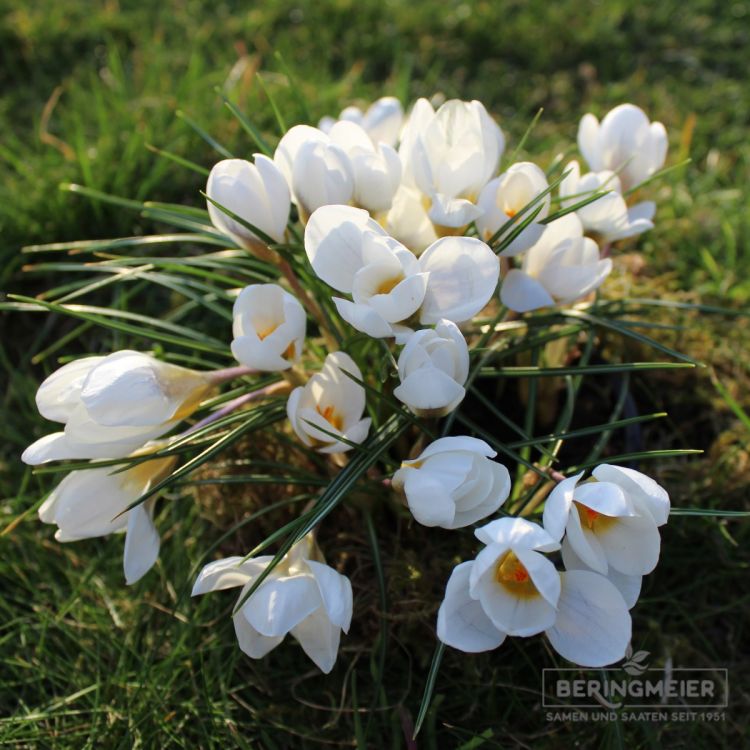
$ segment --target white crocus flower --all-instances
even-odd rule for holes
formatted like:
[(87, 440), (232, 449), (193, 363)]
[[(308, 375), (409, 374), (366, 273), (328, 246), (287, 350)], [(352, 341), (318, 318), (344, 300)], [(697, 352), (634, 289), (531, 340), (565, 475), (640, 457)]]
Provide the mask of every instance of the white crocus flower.
[[(322, 672), (329, 673), (335, 664), (342, 630), (348, 632), (352, 615), (353, 600), (350, 580), (325, 564), (322, 554), (310, 534), (292, 548), (232, 617), (240, 649), (251, 658), (260, 659), (282, 642), (288, 632), (297, 640), (306, 654)], [(192, 590), (192, 596), (242, 586), (238, 603), (272, 560), (272, 556), (244, 559), (238, 556), (218, 560), (207, 565), (201, 571)]]
[(297, 299), (276, 284), (255, 284), (244, 288), (235, 301), (233, 308), (233, 340), (231, 346), (233, 355), (243, 365), (260, 371), (281, 371), (290, 368), (301, 356), (306, 330), (306, 317), (304, 309)]
[(623, 657), (631, 636), (631, 620), (626, 604), (616, 587), (602, 575), (577, 569), (560, 574), (542, 553), (556, 551), (560, 545), (540, 526), (520, 518), (502, 518), (476, 530), (475, 534), (486, 546), (474, 560), (460, 564), (453, 571), (447, 585), (445, 597), (438, 612), (437, 637), (447, 645), (469, 653), (488, 651), (498, 647), (508, 635), (527, 636), (545, 632), (554, 648), (566, 658), (584, 666), (603, 666), (617, 661)]
[(281, 139), (274, 154), (274, 162), (286, 179), (291, 189), (292, 200), (297, 204), (302, 219), (305, 223), (314, 210), (320, 206), (332, 204), (347, 204), (352, 200), (354, 193), (354, 173), (352, 165), (345, 151), (333, 143), (328, 135), (317, 129), (306, 125), (298, 125), (291, 128)]
[(398, 359), (399, 386), (394, 389), (393, 395), (419, 416), (443, 416), (454, 410), (465, 396), (465, 384), (469, 371), (469, 356), (466, 341), (457, 326), (449, 320), (440, 320), (434, 329), (422, 329), (410, 335)]
[[(642, 576), (651, 572), (657, 564), (660, 551), (660, 536), (654, 512), (661, 518), (668, 509), (668, 499), (665, 494), (644, 493), (641, 488), (645, 483), (625, 474), (613, 467), (605, 465), (594, 471), (594, 480), (579, 484), (582, 473), (564, 480), (557, 485), (546, 501), (544, 513), (544, 526), (554, 538), (561, 539), (564, 533), (572, 551), (589, 568), (606, 576), (611, 569), (627, 576)], [(609, 476), (615, 476), (628, 487), (633, 484), (637, 490), (631, 492), (608, 480)]]
[(508, 497), (511, 485), (508, 470), (502, 465), (491, 460), (497, 454), (484, 441), (465, 436), (441, 438), (430, 444), (416, 459), (404, 461), (391, 482), (396, 490), (404, 493), (408, 507), (417, 521), (425, 526), (438, 526), (449, 529), (465, 527), (487, 517), (499, 509)]
[[(349, 373), (361, 381), (362, 374), (355, 362), (345, 352), (335, 352), (328, 355), (320, 372), (312, 376), (305, 386), (298, 387), (290, 394), (287, 404), (287, 415), (296, 434), (305, 445), (316, 448), (320, 453), (342, 453), (351, 449), (350, 443), (362, 443), (367, 436), (371, 422), (370, 418), (361, 418), (365, 408), (365, 392), (363, 387), (345, 373)], [(338, 435), (348, 442), (338, 440)]]
[(433, 225), (428, 216), (422, 200), (422, 196), (416, 188), (402, 184), (394, 195), (393, 201), (385, 221), (385, 228), (388, 233), (418, 256), (430, 245), (435, 242), (438, 238)]
[[(358, 106), (350, 106), (341, 111), (338, 122), (342, 121), (354, 123), (364, 129), (374, 145), (382, 143), (393, 148), (398, 141), (404, 118), (403, 107), (396, 97), (386, 96), (376, 100), (364, 113)], [(319, 123), (319, 129), (328, 134), (338, 121), (331, 117), (323, 117)]]
[[(254, 154), (254, 163), (240, 159), (229, 159), (221, 161), (214, 166), (209, 175), (206, 190), (208, 197), (225, 207), (279, 243), (283, 243), (291, 205), (290, 192), (284, 176), (271, 159), (259, 154)], [(208, 202), (208, 211), (212, 222), (217, 229), (231, 237), (240, 245), (250, 248), (264, 243), (249, 229), (230, 217), (216, 206)]]
[(560, 185), (561, 208), (567, 208), (579, 202), (600, 189), (611, 191), (577, 210), (576, 213), (581, 221), (586, 232), (594, 235), (603, 242), (613, 242), (640, 234), (653, 228), (652, 220), (655, 212), (655, 203), (645, 200), (629, 209), (621, 193), (621, 182), (615, 173), (610, 171), (592, 172), (581, 176), (578, 162), (574, 161), (566, 166), (567, 174)]
[(524, 312), (558, 304), (568, 304), (586, 295), (600, 286), (613, 268), (611, 258), (602, 259), (596, 242), (583, 235), (583, 228), (579, 219), (573, 214), (568, 214), (548, 225), (538, 242), (530, 248), (523, 257), (521, 268), (510, 270), (503, 280), (500, 297), (503, 304), (516, 312)]
[(42, 417), (65, 424), (64, 432), (53, 433), (38, 440), (23, 452), (22, 461), (34, 465), (54, 460), (81, 458), (119, 458), (128, 455), (151, 439), (161, 436), (194, 411), (214, 386), (210, 375), (161, 361), (149, 355), (124, 349), (104, 357), (86, 357), (63, 366), (47, 378), (36, 392), (36, 403)]
[(476, 202), (480, 192), (494, 174), (504, 147), (504, 135), (479, 101), (466, 102), (451, 100), (443, 104), (430, 118), (429, 104), (416, 106), (402, 137), (401, 155), (408, 167), (410, 177), (427, 199), (430, 205), (428, 214), (439, 233), (456, 234), (481, 214)]
[[(68, 542), (125, 532), (124, 567), (126, 582), (132, 584), (141, 578), (153, 565), (158, 556), (161, 541), (153, 521), (155, 498), (151, 498), (128, 511), (128, 507), (157, 483), (169, 475), (176, 463), (176, 456), (144, 461), (123, 471), (121, 465), (74, 471), (68, 474), (52, 492), (39, 509), (39, 517), (44, 523), (55, 524), (58, 528), (54, 537), (61, 542)], [(153, 443), (132, 456), (144, 455), (166, 445)]]
[(417, 314), (421, 324), (432, 324), (443, 318), (457, 322), (469, 320), (486, 305), (494, 292), (499, 274), (499, 261), (487, 245), (474, 238), (449, 237), (436, 241), (417, 260), (413, 253), (391, 237), (363, 210), (345, 206), (325, 206), (314, 213), (305, 229), (305, 246), (308, 258), (317, 276), (339, 292), (352, 295), (354, 302), (334, 297), (339, 313), (357, 329), (376, 337), (392, 336), (403, 330), (407, 319)]
[[(487, 241), (509, 221), (513, 219), (522, 209), (549, 187), (545, 174), (538, 166), (530, 162), (521, 162), (513, 165), (505, 172), (488, 183), (479, 194), (478, 206), (482, 213), (475, 221), (481, 237)], [(511, 257), (522, 253), (538, 241), (545, 228), (540, 222), (549, 215), (550, 197), (548, 192), (529, 212), (519, 219), (520, 222), (539, 207), (539, 212), (535, 219), (504, 249), (501, 255)], [(513, 224), (508, 232), (513, 232)]]
[(296, 156), (292, 174), (292, 187), (300, 212), (302, 220), (306, 221), (317, 208), (325, 205), (349, 203), (354, 196), (355, 182), (353, 166), (345, 151), (333, 143), (309, 141), (301, 146)]
[(334, 125), (328, 134), (332, 142), (344, 150), (350, 161), (353, 171), (354, 183), (353, 202), (372, 213), (384, 212), (389, 210), (401, 180), (401, 163), (397, 153), (392, 147), (384, 144), (374, 145), (363, 128), (352, 122), (342, 121)]
[(617, 172), (626, 190), (634, 187), (659, 170), (664, 165), (667, 149), (667, 132), (660, 122), (651, 123), (645, 113), (635, 105), (627, 103), (616, 107), (607, 114), (600, 123), (593, 114), (586, 114), (581, 120), (578, 132), (578, 147), (593, 172), (611, 170)]

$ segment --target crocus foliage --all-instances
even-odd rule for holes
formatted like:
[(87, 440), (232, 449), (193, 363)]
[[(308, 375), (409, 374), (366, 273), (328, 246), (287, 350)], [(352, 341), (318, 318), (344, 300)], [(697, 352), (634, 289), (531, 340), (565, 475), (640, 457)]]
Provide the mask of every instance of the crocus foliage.
[[(120, 351), (72, 360), (47, 376), (36, 394), (40, 414), (64, 428), (35, 440), (22, 455), (25, 462), (78, 461), (42, 504), (38, 514), (63, 543), (125, 531), (124, 573), (128, 584), (141, 579), (158, 558), (159, 538), (154, 521), (158, 492), (178, 477), (183, 452), (194, 452), (186, 472), (220, 456), (220, 449), (258, 423), (274, 425), (267, 437), (306, 455), (320, 495), (262, 548), (284, 542), (279, 554), (206, 560), (192, 590), (195, 595), (237, 587), (241, 592), (232, 617), (239, 646), (250, 658), (261, 658), (291, 635), (323, 673), (333, 670), (341, 638), (358, 612), (343, 557), (329, 567), (316, 540), (317, 525), (351, 496), (355, 482), (369, 482), (368, 503), (380, 503), (415, 527), (440, 536), (447, 583), (435, 626), (440, 642), (470, 654), (496, 649), (508, 638), (543, 636), (562, 657), (582, 666), (599, 667), (623, 658), (631, 637), (631, 609), (661, 553), (660, 529), (669, 517), (669, 495), (656, 482), (634, 469), (603, 462), (589, 474), (567, 470), (547, 448), (534, 464), (496, 437), (498, 418), (514, 429), (522, 446), (545, 445), (503, 415), (503, 405), (488, 391), (463, 414), (479, 377), (503, 378), (506, 361), (492, 369), (494, 355), (510, 349), (508, 335), (527, 329), (538, 337), (534, 356), (553, 357), (546, 343), (568, 345), (556, 363), (574, 367), (582, 356), (579, 341), (557, 333), (567, 319), (584, 320), (617, 261), (617, 247), (654, 227), (655, 205), (636, 187), (655, 176), (666, 160), (666, 131), (632, 104), (620, 105), (601, 119), (585, 114), (577, 132), (581, 161), (508, 161), (505, 134), (483, 103), (451, 100), (438, 105), (421, 98), (406, 113), (397, 98), (385, 97), (366, 108), (346, 107), (338, 117), (294, 126), (250, 159), (224, 159), (210, 169), (203, 236), (213, 245), (203, 281), (196, 261), (185, 283), (195, 301), (208, 283), (230, 283), (205, 299), (206, 310), (220, 313), (224, 341), (194, 335), (195, 351)], [(469, 540), (476, 554), (450, 570), (453, 540)], [(182, 329), (167, 321), (160, 330), (166, 349)], [(233, 283), (231, 259), (242, 265), (242, 283)], [(194, 231), (200, 211), (179, 218)], [(569, 420), (546, 444), (564, 438)], [(210, 367), (210, 360), (224, 356), (227, 367)]]

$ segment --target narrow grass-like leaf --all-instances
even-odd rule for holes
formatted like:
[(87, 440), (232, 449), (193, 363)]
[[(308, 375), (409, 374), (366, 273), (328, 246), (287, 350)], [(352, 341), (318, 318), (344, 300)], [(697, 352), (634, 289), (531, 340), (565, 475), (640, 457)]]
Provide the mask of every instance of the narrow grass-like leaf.
[(653, 460), (662, 458), (695, 455), (699, 455), (705, 452), (699, 449), (667, 449), (663, 450), (655, 450), (630, 453), (613, 456), (608, 456), (601, 460), (589, 461), (570, 468), (565, 473), (571, 475), (602, 463), (618, 463), (637, 462), (643, 460)]
[(617, 322), (606, 318), (602, 318), (580, 310), (572, 309), (561, 310), (561, 314), (567, 317), (586, 321), (594, 325), (604, 327), (622, 334), (650, 347), (658, 350), (684, 362), (688, 362), (695, 366), (703, 366), (701, 363), (689, 356), (672, 349), (649, 337), (636, 331), (631, 330)]
[(148, 150), (160, 156), (180, 165), (197, 173), (207, 177), (210, 173), (208, 169), (183, 157), (150, 144), (145, 144)]
[(427, 715), (431, 703), (440, 666), (444, 655), (445, 647), (445, 643), (439, 642), (436, 647), (432, 660), (427, 678), (423, 695), (414, 728), (412, 739), (416, 739)]
[(201, 127), (191, 117), (181, 110), (177, 110), (175, 114), (180, 119), (186, 123), (191, 129), (209, 145), (224, 157), (228, 159), (234, 158), (232, 153), (217, 141)]
[(225, 96), (220, 88), (216, 87), (216, 91), (222, 99), (224, 104), (232, 113), (246, 132), (249, 134), (259, 149), (264, 155), (270, 156), (274, 153), (257, 128), (242, 112), (237, 105)]
[(596, 365), (564, 367), (517, 367), (483, 368), (480, 372), (480, 377), (509, 377), (514, 378), (521, 377), (526, 378), (553, 377), (567, 375), (605, 375), (623, 372), (694, 368), (696, 364), (685, 362), (637, 362), (631, 363)]

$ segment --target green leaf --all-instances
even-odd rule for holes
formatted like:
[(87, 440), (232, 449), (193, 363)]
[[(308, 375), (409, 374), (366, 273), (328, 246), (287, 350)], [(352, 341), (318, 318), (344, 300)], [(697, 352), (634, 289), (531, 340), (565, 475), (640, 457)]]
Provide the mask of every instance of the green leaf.
[(439, 642), (434, 652), (423, 695), (415, 724), (413, 736), (415, 740), (423, 724), (430, 706), (441, 663), (444, 655), (445, 647), (445, 643)]

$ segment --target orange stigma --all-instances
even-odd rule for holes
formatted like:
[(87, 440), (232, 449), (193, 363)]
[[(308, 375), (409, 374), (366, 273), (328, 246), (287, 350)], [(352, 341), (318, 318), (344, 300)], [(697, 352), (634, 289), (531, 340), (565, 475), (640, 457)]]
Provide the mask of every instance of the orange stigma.
[(527, 598), (539, 595), (535, 585), (531, 579), (527, 569), (513, 552), (509, 551), (498, 560), (495, 569), (495, 580), (511, 593), (519, 597)]
[(316, 411), (335, 429), (340, 431), (343, 425), (343, 420), (340, 415), (337, 414), (333, 406), (329, 405), (321, 410), (321, 406), (316, 406)]

